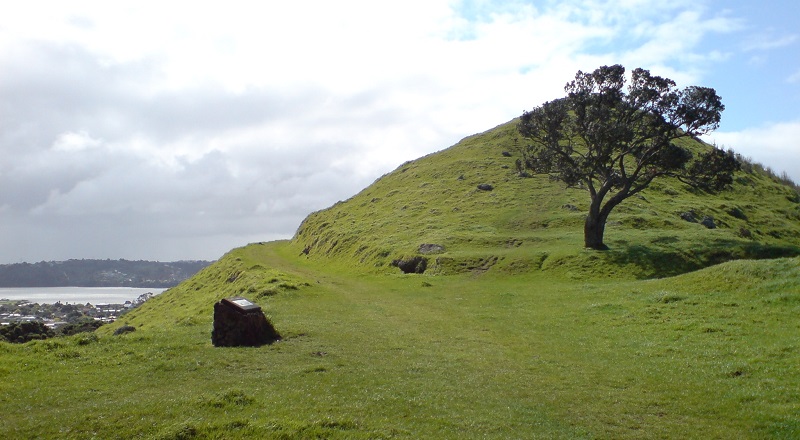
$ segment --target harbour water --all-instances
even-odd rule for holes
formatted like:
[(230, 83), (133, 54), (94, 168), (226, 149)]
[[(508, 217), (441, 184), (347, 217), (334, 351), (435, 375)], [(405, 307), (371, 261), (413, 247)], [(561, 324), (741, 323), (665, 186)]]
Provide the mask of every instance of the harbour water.
[(123, 304), (127, 301), (135, 301), (140, 295), (150, 292), (156, 295), (166, 290), (165, 288), (141, 288), (119, 287), (35, 287), (31, 288), (0, 288), (0, 299), (17, 300), (27, 300), (32, 303), (47, 304), (52, 304), (59, 302), (66, 304), (83, 304), (90, 303), (94, 305), (101, 304)]

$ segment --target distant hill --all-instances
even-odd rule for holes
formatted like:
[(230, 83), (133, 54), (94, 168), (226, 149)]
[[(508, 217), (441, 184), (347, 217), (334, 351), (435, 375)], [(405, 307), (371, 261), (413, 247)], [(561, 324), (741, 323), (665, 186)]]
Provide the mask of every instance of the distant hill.
[(53, 261), (33, 263), (21, 263), (0, 265), (0, 287), (50, 287), (69, 286), (92, 287), (125, 287), (164, 288), (173, 287), (213, 262), (207, 261), (187, 261), (167, 262), (116, 260), (71, 259), (66, 261)]

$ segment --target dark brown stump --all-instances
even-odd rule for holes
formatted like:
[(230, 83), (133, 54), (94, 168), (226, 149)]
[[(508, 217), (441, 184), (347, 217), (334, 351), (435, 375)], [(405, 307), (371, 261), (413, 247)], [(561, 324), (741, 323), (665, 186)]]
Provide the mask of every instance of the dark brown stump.
[(274, 343), (282, 338), (263, 313), (260, 307), (244, 298), (237, 297), (228, 299), (223, 299), (214, 305), (214, 322), (212, 334), (212, 345), (219, 347), (248, 346), (257, 346)]

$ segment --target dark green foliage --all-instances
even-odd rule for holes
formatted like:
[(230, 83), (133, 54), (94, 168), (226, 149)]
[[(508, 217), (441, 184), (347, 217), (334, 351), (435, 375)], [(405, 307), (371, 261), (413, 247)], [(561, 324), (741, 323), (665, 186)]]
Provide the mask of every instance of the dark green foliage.
[(4, 326), (0, 326), (0, 340), (4, 340), (13, 343), (24, 343), (33, 340), (38, 340), (50, 338), (56, 334), (42, 322), (38, 321), (13, 323)]
[(691, 186), (710, 191), (718, 191), (732, 184), (733, 173), (740, 168), (734, 154), (713, 148), (696, 154), (677, 141), (707, 133), (717, 128), (724, 107), (714, 89), (694, 86), (678, 91), (673, 80), (651, 75), (649, 71), (640, 68), (633, 71), (630, 85), (625, 93), (625, 68), (619, 65), (601, 67), (590, 73), (578, 72), (574, 80), (566, 84), (567, 97), (546, 103), (521, 116), (517, 130), (532, 143), (521, 149), (522, 158), (516, 161), (519, 174), (526, 170), (549, 175), (571, 187), (585, 188), (590, 194), (591, 201), (584, 229), (584, 246), (594, 249), (606, 249), (603, 239), (605, 225), (611, 211), (624, 200), (639, 193), (659, 177), (674, 177)]
[(732, 152), (714, 148), (701, 154), (699, 159), (693, 162), (688, 172), (684, 174), (675, 176), (684, 182), (692, 186), (711, 192), (718, 192), (730, 186), (733, 182), (733, 172), (740, 170), (740, 165)]
[(73, 323), (68, 324), (60, 329), (59, 330), (59, 335), (67, 336), (85, 332), (92, 332), (104, 324), (102, 321), (98, 321), (91, 318), (83, 318), (78, 321)]

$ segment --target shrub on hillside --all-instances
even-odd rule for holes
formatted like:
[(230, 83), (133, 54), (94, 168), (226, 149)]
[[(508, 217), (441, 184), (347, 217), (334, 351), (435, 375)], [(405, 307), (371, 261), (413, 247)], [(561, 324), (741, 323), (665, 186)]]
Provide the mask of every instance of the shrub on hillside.
[(23, 343), (39, 339), (46, 339), (55, 336), (54, 332), (42, 322), (38, 321), (32, 321), (28, 322), (22, 322), (14, 323), (0, 327), (0, 340), (4, 340), (13, 343)]
[(88, 332), (92, 332), (104, 324), (102, 321), (97, 321), (93, 319), (89, 318), (84, 318), (76, 322), (68, 324), (59, 330), (59, 335), (67, 336), (74, 335), (79, 333)]

